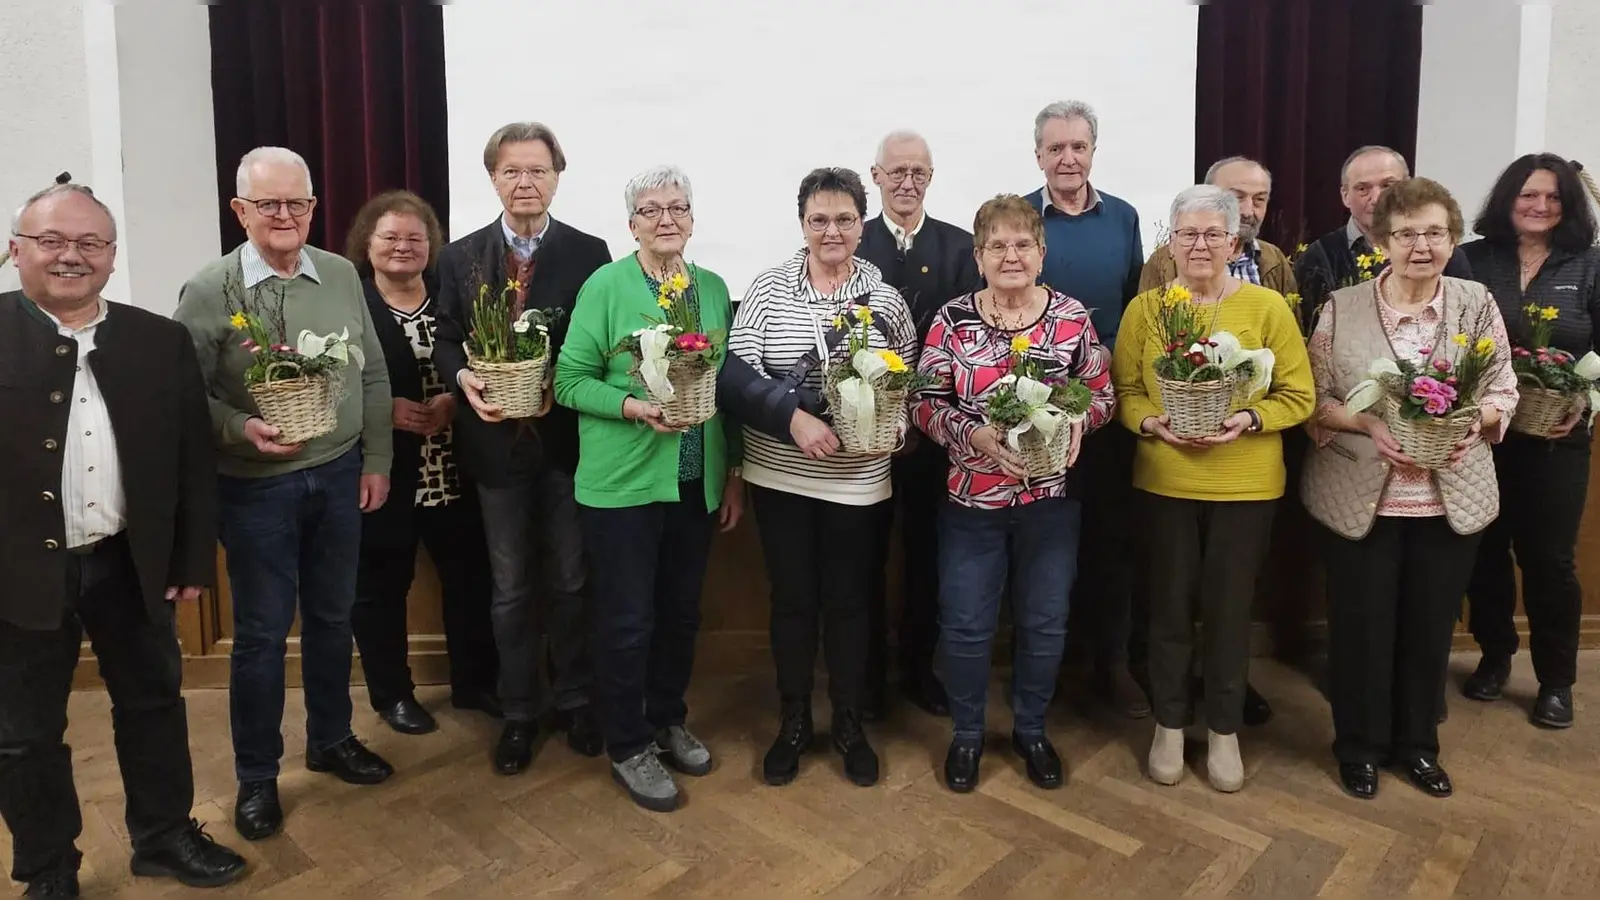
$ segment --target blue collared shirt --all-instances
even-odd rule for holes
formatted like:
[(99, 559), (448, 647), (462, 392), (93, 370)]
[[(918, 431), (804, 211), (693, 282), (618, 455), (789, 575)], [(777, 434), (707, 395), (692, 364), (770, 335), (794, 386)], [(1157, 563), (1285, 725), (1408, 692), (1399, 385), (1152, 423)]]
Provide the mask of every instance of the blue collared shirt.
[(517, 234), (512, 228), (503, 213), (501, 220), (503, 231), (507, 244), (517, 256), (521, 260), (525, 261), (532, 257), (544, 239), (550, 226), (551, 218), (546, 214), (544, 225), (538, 233), (527, 239)]
[[(280, 277), (263, 258), (258, 249), (252, 242), (247, 241), (240, 255), (241, 273), (244, 287), (248, 289), (272, 277)], [(303, 247), (299, 252), (298, 271), (294, 277), (304, 276), (320, 284), (321, 279), (308, 253)]]
[(1137, 213), (1128, 202), (1089, 186), (1089, 203), (1082, 213), (1074, 215), (1061, 210), (1050, 201), (1047, 187), (1031, 192), (1026, 199), (1042, 212), (1047, 252), (1038, 281), (1080, 301), (1088, 310), (1101, 342), (1107, 349), (1113, 347), (1124, 309), (1136, 290), (1144, 259)]
[(1254, 241), (1243, 247), (1239, 255), (1228, 263), (1229, 275), (1256, 286), (1261, 284), (1261, 273), (1259, 263), (1259, 247)]

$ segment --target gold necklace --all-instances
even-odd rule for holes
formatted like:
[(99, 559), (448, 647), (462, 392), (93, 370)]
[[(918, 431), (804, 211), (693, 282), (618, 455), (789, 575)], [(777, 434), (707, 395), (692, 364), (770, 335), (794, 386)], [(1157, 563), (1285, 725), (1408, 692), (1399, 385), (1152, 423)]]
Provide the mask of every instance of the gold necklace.
[(1019, 310), (1015, 321), (1010, 320), (1001, 312), (992, 292), (986, 292), (985, 300), (988, 306), (988, 313), (998, 329), (1008, 331), (1017, 331), (1022, 329), (1026, 323), (1027, 317), (1027, 306)]

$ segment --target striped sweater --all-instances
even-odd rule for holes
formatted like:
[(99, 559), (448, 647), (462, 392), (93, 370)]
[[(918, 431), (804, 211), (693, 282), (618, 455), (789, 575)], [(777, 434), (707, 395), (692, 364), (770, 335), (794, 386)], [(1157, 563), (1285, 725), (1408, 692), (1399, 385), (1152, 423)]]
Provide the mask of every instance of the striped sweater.
[[(891, 349), (913, 365), (918, 345), (914, 322), (901, 295), (884, 282), (878, 268), (856, 257), (852, 276), (830, 297), (823, 297), (806, 278), (808, 253), (804, 248), (788, 261), (759, 275), (751, 285), (737, 311), (729, 339), (729, 350), (768, 378), (783, 378), (808, 350), (819, 350), (833, 319), (854, 304), (866, 303), (884, 327), (869, 328), (869, 342), (872, 349)], [(750, 484), (847, 505), (866, 506), (891, 497), (890, 457), (838, 454), (819, 460), (807, 459), (798, 448), (747, 427), (743, 429), (744, 447), (743, 478)], [(802, 386), (821, 392), (826, 363), (812, 368)], [(843, 361), (847, 351), (843, 339), (824, 359)]]

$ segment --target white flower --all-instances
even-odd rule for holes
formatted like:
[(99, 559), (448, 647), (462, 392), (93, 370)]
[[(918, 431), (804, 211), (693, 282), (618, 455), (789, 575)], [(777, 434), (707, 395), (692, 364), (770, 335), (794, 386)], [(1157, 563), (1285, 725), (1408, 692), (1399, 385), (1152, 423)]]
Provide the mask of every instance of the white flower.
[(525, 318), (520, 318), (513, 323), (513, 330), (519, 334), (525, 334), (528, 332), (530, 325), (529, 321)]

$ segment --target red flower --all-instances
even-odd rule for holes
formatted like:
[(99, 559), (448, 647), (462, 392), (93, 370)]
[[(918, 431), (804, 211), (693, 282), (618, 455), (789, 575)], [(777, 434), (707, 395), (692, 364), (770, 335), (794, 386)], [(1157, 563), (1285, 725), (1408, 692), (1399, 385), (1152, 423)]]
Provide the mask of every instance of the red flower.
[(1445, 378), (1445, 384), (1452, 385), (1452, 386), (1456, 385), (1458, 381), (1455, 376), (1449, 376)]
[(705, 350), (710, 348), (709, 338), (705, 334), (699, 333), (683, 333), (676, 338), (675, 344), (678, 349), (687, 352), (696, 352)]
[(1435, 370), (1441, 373), (1448, 372), (1451, 367), (1449, 361), (1444, 359), (1435, 359), (1432, 364)]
[(1514, 348), (1513, 353), (1514, 357), (1522, 359), (1530, 358), (1531, 354), (1529, 351), (1523, 348)]
[(1187, 358), (1190, 363), (1197, 366), (1205, 364), (1207, 359), (1204, 353), (1198, 351), (1190, 353)]
[(247, 339), (240, 345), (245, 349), (253, 353), (259, 350), (259, 346), (251, 339)]
[(1166, 350), (1167, 353), (1171, 353), (1177, 351), (1181, 346), (1178, 342), (1174, 342), (1167, 345)]
[(287, 345), (279, 344), (278, 345), (274, 345), (273, 350), (279, 352), (293, 352), (293, 349)]

